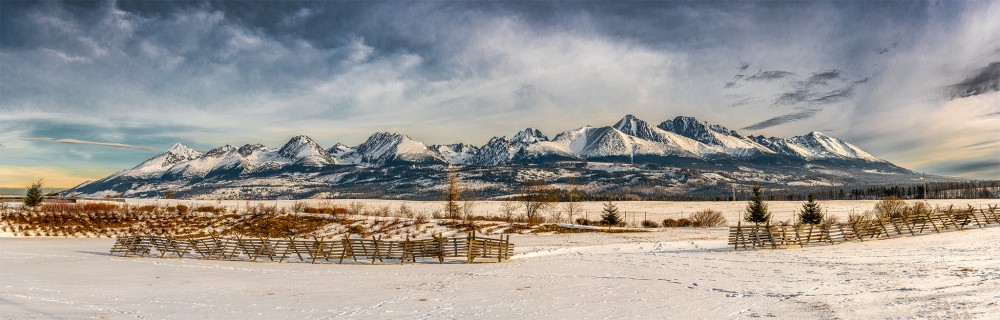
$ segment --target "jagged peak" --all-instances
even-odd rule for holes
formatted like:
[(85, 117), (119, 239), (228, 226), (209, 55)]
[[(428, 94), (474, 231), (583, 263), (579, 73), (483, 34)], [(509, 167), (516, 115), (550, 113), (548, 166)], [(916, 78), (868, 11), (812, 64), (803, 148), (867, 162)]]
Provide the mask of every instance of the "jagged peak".
[(647, 122), (636, 117), (634, 115), (628, 114), (620, 120), (614, 125), (614, 128), (620, 131), (625, 132), (630, 132), (632, 133), (649, 128), (649, 126)]
[(196, 152), (198, 152), (186, 146), (179, 142), (177, 142), (165, 151), (165, 153), (169, 153), (180, 154)]
[(410, 139), (409, 137), (403, 134), (394, 132), (380, 131), (382, 132), (377, 132), (371, 135), (368, 140), (376, 139), (397, 138), (403, 138)]
[(330, 153), (334, 153), (340, 151), (348, 150), (352, 148), (342, 143), (338, 142), (328, 149), (326, 150)]
[(267, 150), (267, 147), (261, 144), (246, 144), (238, 148), (237, 152), (244, 156), (248, 156), (256, 151)]
[(644, 121), (631, 114), (626, 114), (618, 123), (626, 122), (627, 121)]
[(505, 136), (499, 136), (501, 137), (494, 136), (489, 140), (487, 144), (491, 143), (495, 141), (508, 141), (508, 143), (511, 139), (509, 137)]
[(225, 145), (211, 150), (206, 153), (206, 155), (211, 156), (216, 156), (225, 154), (229, 152), (237, 150), (237, 148), (231, 145)]
[(704, 132), (713, 131), (731, 136), (743, 138), (744, 137), (737, 132), (723, 126), (702, 121), (690, 116), (678, 116), (674, 118), (663, 122), (658, 127), (664, 130), (679, 133), (685, 133), (691, 135), (697, 135), (697, 132)]
[(370, 136), (365, 142), (355, 147), (356, 150), (361, 150), (374, 147), (379, 148), (391, 145), (400, 145), (404, 144), (413, 145), (418, 145), (425, 149), (429, 147), (422, 142), (414, 139), (405, 134), (389, 132), (376, 132)]
[(354, 149), (342, 143), (336, 143), (335, 145), (326, 150), (327, 153), (332, 156), (336, 156), (338, 157)]
[(182, 144), (178, 142), (173, 145), (169, 148), (162, 154), (158, 157), (166, 157), (172, 159), (168, 162), (173, 162), (194, 159), (199, 157), (203, 155), (203, 153), (187, 147)]
[(294, 145), (311, 144), (309, 143), (315, 144), (316, 142), (312, 139), (306, 135), (298, 135), (296, 136), (291, 138), (286, 144), (286, 146), (290, 145)]
[(689, 116), (676, 116), (675, 118), (664, 121), (660, 126), (662, 128), (669, 131), (670, 129), (679, 130), (688, 130), (692, 128), (704, 129), (709, 126), (707, 122), (699, 120), (693, 117)]
[(829, 136), (822, 133), (822, 132), (817, 131), (813, 131), (806, 135), (809, 135), (807, 136), (820, 137), (829, 137)]
[(546, 136), (539, 130), (529, 127), (517, 133), (512, 140), (514, 141), (523, 142), (548, 141), (548, 137)]
[(299, 135), (291, 138), (278, 152), (281, 153), (289, 152), (291, 151), (300, 149), (304, 146), (310, 146), (316, 149), (322, 150), (318, 143), (308, 136), (304, 135)]

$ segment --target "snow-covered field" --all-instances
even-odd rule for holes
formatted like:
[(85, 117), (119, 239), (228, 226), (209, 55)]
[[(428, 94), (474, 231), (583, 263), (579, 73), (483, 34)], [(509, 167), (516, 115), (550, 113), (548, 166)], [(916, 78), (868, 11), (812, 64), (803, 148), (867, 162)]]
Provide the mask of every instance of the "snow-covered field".
[[(227, 200), (167, 200), (145, 199), (127, 199), (127, 203), (144, 205), (153, 204), (168, 206), (183, 204), (191, 206), (224, 206), (233, 210), (261, 204), (289, 209), (298, 202), (311, 206), (319, 206), (328, 205), (346, 207), (352, 202), (363, 202), (367, 211), (387, 205), (392, 210), (397, 210), (401, 204), (405, 204), (415, 212), (430, 215), (434, 212), (444, 210), (445, 203), (441, 201), (419, 201), (363, 199), (355, 200), (346, 199), (324, 200), (281, 200), (259, 201)], [(641, 222), (644, 218), (656, 221), (661, 221), (667, 218), (685, 218), (691, 213), (706, 209), (712, 209), (722, 212), (733, 226), (740, 220), (747, 205), (747, 201), (694, 202), (672, 201), (616, 201), (616, 205), (622, 214), (627, 214), (628, 222)], [(833, 201), (818, 201), (826, 212), (838, 216), (843, 220), (852, 212), (860, 214), (867, 210), (871, 210), (878, 200), (835, 200)], [(775, 222), (794, 220), (804, 201), (767, 201)], [(1000, 204), (1000, 199), (933, 199), (925, 201), (932, 207), (946, 208), (953, 205), (956, 209), (965, 209), (967, 204), (977, 208)], [(493, 216), (500, 215), (503, 201), (475, 201), (472, 211), (474, 215)], [(604, 202), (580, 202), (580, 210), (584, 212), (576, 216), (599, 220)], [(556, 204), (549, 212), (561, 210), (562, 204)], [(907, 200), (908, 204), (923, 200)], [(518, 215), (524, 210), (519, 206)], [(517, 201), (513, 205), (521, 205)]]
[(786, 319), (868, 319), (872, 318), (995, 319), (1000, 309), (1000, 228), (977, 229), (888, 240), (783, 250), (735, 251), (725, 248), (725, 228), (704, 229), (678, 228), (649, 233), (605, 234), (515, 235), (511, 239), (518, 245), (515, 258), (505, 263), (461, 264), (314, 265), (305, 263), (266, 263), (110, 257), (105, 254), (112, 244), (110, 239), (35, 238), (0, 238), (0, 318), (17, 319), (189, 319), (212, 318), (239, 319), (398, 319), (483, 318), (528, 319), (552, 318), (607, 319), (631, 318), (640, 319), (739, 319), (760, 317)]

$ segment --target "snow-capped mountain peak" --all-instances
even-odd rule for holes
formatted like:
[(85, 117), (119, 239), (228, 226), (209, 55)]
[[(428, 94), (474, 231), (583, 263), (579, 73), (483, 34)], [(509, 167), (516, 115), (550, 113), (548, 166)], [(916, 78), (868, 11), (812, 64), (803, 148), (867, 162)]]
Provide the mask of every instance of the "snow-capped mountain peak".
[(806, 135), (794, 137), (790, 139), (800, 146), (804, 147), (811, 152), (810, 156), (813, 158), (831, 158), (854, 159), (860, 159), (870, 161), (880, 161), (879, 159), (858, 147), (843, 140), (829, 136), (817, 131), (814, 131)]
[(398, 133), (378, 132), (369, 137), (365, 142), (353, 148), (353, 150), (340, 157), (345, 162), (357, 164), (382, 165), (397, 163), (447, 163), (441, 155), (427, 147), (424, 143), (412, 139), (408, 136)]
[(228, 144), (221, 147), (213, 149), (205, 153), (205, 156), (219, 156), (237, 150), (237, 148), (231, 145), (228, 145)]
[(144, 162), (129, 170), (119, 173), (121, 175), (140, 178), (146, 178), (159, 176), (166, 172), (174, 165), (202, 157), (202, 153), (187, 147), (180, 143), (175, 143), (163, 153)]
[(166, 154), (171, 154), (176, 156), (179, 158), (196, 158), (202, 155), (202, 153), (192, 149), (178, 142), (174, 144), (163, 153)]
[[(211, 190), (225, 196), (238, 195), (248, 189), (245, 181), (272, 187), (255, 196), (274, 196), (288, 192), (290, 185), (300, 186), (302, 181), (309, 181), (310, 186), (292, 192), (328, 190), (342, 185), (351, 188), (378, 188), (390, 186), (402, 179), (410, 179), (405, 185), (426, 186), (429, 180), (425, 173), (443, 170), (443, 164), (484, 167), (473, 170), (481, 173), (482, 185), (493, 185), (519, 175), (520, 171), (550, 170), (555, 177), (566, 173), (559, 170), (588, 170), (594, 163), (598, 168), (625, 162), (640, 173), (647, 164), (665, 167), (691, 168), (694, 173), (684, 179), (700, 179), (697, 172), (704, 170), (716, 171), (700, 177), (712, 177), (729, 172), (744, 172), (751, 168), (770, 170), (776, 179), (787, 179), (790, 175), (807, 174), (817, 167), (816, 179), (832, 179), (829, 170), (848, 170), (852, 172), (865, 167), (889, 175), (913, 173), (878, 158), (848, 142), (816, 131), (791, 138), (744, 136), (732, 130), (689, 117), (676, 117), (655, 126), (632, 115), (627, 115), (612, 126), (595, 127), (587, 126), (561, 133), (550, 139), (532, 127), (519, 132), (513, 138), (495, 137), (481, 147), (461, 143), (429, 146), (400, 133), (378, 132), (353, 148), (339, 143), (325, 150), (307, 136), (296, 136), (278, 150), (258, 144), (248, 144), (237, 148), (228, 144), (202, 153), (178, 143), (156, 156), (129, 170), (124, 170), (102, 179), (78, 186), (73, 190), (98, 195), (122, 193), (128, 195), (156, 196), (168, 188), (181, 187), (192, 195)], [(662, 176), (658, 168), (649, 179), (638, 179), (642, 184), (673, 176), (678, 172)], [(581, 177), (604, 177), (604, 174), (582, 174)], [(382, 169), (391, 166), (407, 166), (402, 170)], [(357, 166), (336, 166), (338, 162)]]
[(353, 150), (353, 149), (341, 143), (338, 143), (331, 147), (332, 148), (327, 149), (327, 153), (332, 157), (339, 157), (344, 154), (348, 152)]
[(290, 139), (278, 152), (279, 155), (285, 157), (303, 165), (310, 166), (321, 166), (331, 164), (335, 162), (329, 155), (326, 150), (321, 147), (313, 140), (307, 136), (303, 135), (299, 135)]
[(650, 125), (646, 122), (632, 115), (626, 115), (614, 125), (614, 128), (625, 134), (647, 140), (661, 142), (669, 139), (664, 137), (664, 132)]
[(511, 139), (511, 143), (521, 146), (532, 144), (541, 141), (548, 141), (548, 137), (542, 134), (542, 132), (536, 129), (531, 128), (527, 128), (519, 132)]
[(466, 164), (470, 163), (471, 158), (475, 157), (479, 152), (479, 148), (475, 147), (475, 146), (462, 143), (457, 144), (443, 145), (434, 145), (429, 148), (434, 151), (435, 151), (443, 157), (449, 164)]
[(259, 144), (246, 144), (240, 147), (237, 151), (242, 156), (246, 157), (256, 152), (262, 151), (266, 151), (268, 150), (266, 146)]
[(714, 124), (710, 124), (692, 117), (684, 116), (679, 116), (663, 122), (657, 127), (663, 130), (675, 133), (702, 143), (717, 149), (719, 153), (723, 153), (739, 157), (750, 157), (763, 154), (773, 154), (775, 152), (769, 148), (751, 139), (723, 126)]

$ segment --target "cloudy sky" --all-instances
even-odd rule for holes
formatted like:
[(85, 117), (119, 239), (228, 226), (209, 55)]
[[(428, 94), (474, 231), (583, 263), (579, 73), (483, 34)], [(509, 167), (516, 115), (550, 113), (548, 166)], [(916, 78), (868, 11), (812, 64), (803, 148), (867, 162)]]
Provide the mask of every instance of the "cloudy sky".
[(465, 142), (480, 145), (493, 136), (509, 135), (530, 125), (550, 135), (585, 125), (609, 125), (628, 113), (655, 123), (683, 114), (753, 135), (794, 136), (816, 130), (848, 140), (882, 158), (916, 171), (973, 178), (1000, 178), (1000, 18), (999, 1), (765, 2), (542, 2), (241, 2), (46, 2), (0, 1), (0, 187), (20, 187), (43, 176), (49, 185), (66, 187), (131, 167), (179, 141), (201, 151), (225, 144), (261, 143), (277, 148), (294, 135), (307, 134), (326, 147), (338, 142), (356, 145), (376, 131), (398, 131), (429, 144)]

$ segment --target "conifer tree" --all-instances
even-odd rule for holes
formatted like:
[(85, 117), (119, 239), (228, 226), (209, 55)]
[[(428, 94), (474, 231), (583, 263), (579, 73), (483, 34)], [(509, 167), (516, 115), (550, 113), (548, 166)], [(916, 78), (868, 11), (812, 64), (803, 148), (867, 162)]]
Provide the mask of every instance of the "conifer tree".
[(614, 226), (619, 224), (621, 222), (621, 218), (618, 214), (618, 209), (614, 203), (609, 199), (604, 205), (602, 217), (602, 221), (610, 226)]
[(24, 206), (34, 209), (43, 203), (42, 182), (40, 178), (38, 181), (34, 182), (31, 186), (27, 188), (24, 200)]
[(765, 223), (770, 220), (771, 216), (766, 203), (764, 203), (761, 189), (758, 185), (754, 185), (752, 189), (752, 195), (745, 212), (744, 219), (745, 221), (757, 224)]
[(821, 224), (823, 220), (824, 215), (820, 206), (815, 200), (813, 194), (809, 193), (807, 197), (807, 201), (802, 207), (799, 214), (799, 219), (802, 224)]

